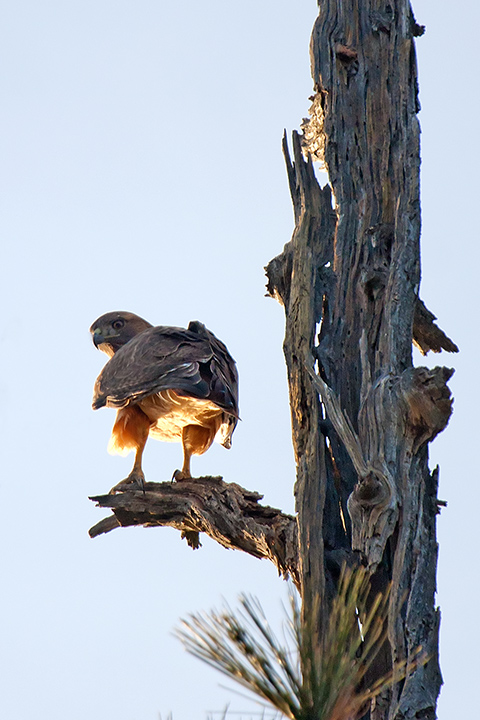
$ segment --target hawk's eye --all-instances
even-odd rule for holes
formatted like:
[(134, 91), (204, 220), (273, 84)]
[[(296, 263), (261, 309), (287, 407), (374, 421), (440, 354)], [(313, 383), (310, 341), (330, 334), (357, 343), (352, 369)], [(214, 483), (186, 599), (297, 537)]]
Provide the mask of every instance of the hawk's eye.
[(124, 326), (125, 322), (123, 319), (118, 319), (112, 323), (112, 327), (116, 330), (120, 330)]

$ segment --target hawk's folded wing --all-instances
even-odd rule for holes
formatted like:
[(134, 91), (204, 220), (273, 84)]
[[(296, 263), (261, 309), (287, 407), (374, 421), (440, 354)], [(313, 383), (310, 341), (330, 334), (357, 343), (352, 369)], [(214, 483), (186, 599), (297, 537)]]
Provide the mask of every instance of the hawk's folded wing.
[(149, 328), (133, 338), (118, 350), (104, 367), (95, 384), (93, 403), (94, 410), (104, 406), (120, 408), (140, 401), (144, 398), (162, 390), (174, 390), (179, 394), (212, 401), (233, 416), (238, 418), (238, 383), (235, 364), (224, 345), (200, 323), (192, 322), (188, 329), (161, 326)]

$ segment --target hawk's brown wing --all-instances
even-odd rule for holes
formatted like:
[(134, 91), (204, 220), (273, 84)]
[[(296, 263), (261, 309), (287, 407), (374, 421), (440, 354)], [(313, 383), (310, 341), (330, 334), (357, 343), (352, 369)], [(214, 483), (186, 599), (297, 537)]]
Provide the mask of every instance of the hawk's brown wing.
[(237, 418), (239, 417), (238, 400), (238, 375), (235, 362), (228, 351), (227, 347), (199, 321), (191, 321), (187, 330), (196, 334), (207, 341), (212, 349), (212, 357), (208, 362), (200, 365), (200, 374), (209, 387), (209, 399), (228, 411)]
[(122, 346), (104, 367), (95, 384), (93, 403), (94, 410), (105, 406), (120, 408), (138, 402), (148, 396), (163, 390), (172, 389), (183, 395), (210, 400), (233, 416), (238, 417), (237, 385), (235, 364), (224, 345), (199, 323), (191, 323), (192, 329), (186, 330), (181, 328), (160, 326), (147, 329)]

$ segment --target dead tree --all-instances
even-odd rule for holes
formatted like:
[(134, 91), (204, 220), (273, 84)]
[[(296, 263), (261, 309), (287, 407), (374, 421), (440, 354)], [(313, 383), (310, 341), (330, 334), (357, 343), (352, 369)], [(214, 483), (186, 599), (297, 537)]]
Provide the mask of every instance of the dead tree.
[[(299, 521), (301, 573), (304, 607), (319, 593), (326, 608), (340, 550), (357, 552), (370, 569), (377, 588), (392, 580), (387, 644), (382, 659), (384, 671), (398, 659), (409, 658), (420, 644), (432, 659), (379, 698), (371, 709), (371, 718), (434, 718), (441, 677), (437, 659), (439, 618), (434, 602), (437, 550), (435, 531), (438, 472), (428, 470), (428, 444), (447, 424), (452, 408), (447, 382), (452, 370), (412, 368), (412, 337), (423, 352), (458, 349), (433, 323), (434, 318), (418, 297), (420, 279), (419, 110), (414, 37), (424, 31), (416, 23), (408, 1), (322, 0), (310, 43), (314, 93), (310, 120), (303, 123), (304, 137), (294, 136), (294, 165), (285, 149), (296, 224), (293, 239), (268, 267), (269, 291), (285, 305), (287, 327), (285, 347), (291, 394), (292, 419), (298, 470), (296, 493)], [(335, 202), (332, 210), (330, 187), (320, 190), (314, 175), (312, 158), (325, 162)]]
[[(293, 134), (293, 163), (284, 138), (284, 150), (295, 218), (293, 238), (267, 267), (268, 293), (284, 305), (286, 318), (285, 356), (288, 370), (294, 447), (297, 465), (296, 519), (258, 504), (259, 495), (210, 477), (196, 483), (147, 485), (146, 494), (130, 492), (93, 498), (102, 506), (111, 507), (115, 516), (98, 524), (90, 533), (95, 535), (126, 524), (173, 525), (195, 546), (198, 532), (206, 532), (221, 543), (273, 561), (283, 575), (291, 574), (301, 590), (304, 612), (320, 606), (319, 630), (324, 623), (342, 563), (361, 563), (369, 568), (374, 588), (382, 589), (392, 582), (387, 637), (375, 674), (390, 670), (397, 660), (410, 659), (421, 645), (431, 659), (379, 697), (365, 715), (373, 720), (433, 719), (441, 681), (438, 659), (439, 616), (434, 603), (437, 551), (435, 522), (438, 511), (437, 472), (428, 469), (428, 443), (447, 425), (452, 403), (446, 383), (453, 371), (440, 367), (433, 370), (412, 365), (412, 339), (423, 352), (457, 351), (455, 344), (434, 324), (435, 317), (420, 300), (419, 110), (414, 38), (424, 32), (416, 23), (408, 0), (320, 0), (320, 13), (312, 33), (311, 57), (314, 86), (310, 119), (303, 122), (303, 135)], [(323, 162), (331, 184), (321, 189), (315, 177), (314, 160)]]

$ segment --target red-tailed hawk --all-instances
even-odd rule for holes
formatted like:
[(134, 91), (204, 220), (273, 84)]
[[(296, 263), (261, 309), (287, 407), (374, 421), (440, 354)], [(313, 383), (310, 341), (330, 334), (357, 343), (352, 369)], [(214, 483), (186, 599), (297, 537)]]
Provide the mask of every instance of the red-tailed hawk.
[(111, 357), (97, 379), (94, 387), (93, 408), (98, 409), (104, 406), (118, 408), (108, 451), (121, 454), (135, 450), (134, 466), (129, 476), (113, 489), (134, 483), (143, 488), (144, 476), (141, 464), (144, 449), (148, 436), (164, 441), (183, 442), (184, 462), (181, 473), (177, 473), (178, 479), (190, 477), (190, 459), (192, 454), (203, 455), (215, 439), (228, 449), (231, 445), (231, 437), (238, 420), (238, 377), (234, 361), (224, 344), (199, 322), (191, 322), (187, 329), (163, 326), (155, 327), (136, 315), (128, 312), (110, 312), (98, 318), (90, 328), (94, 345)]

